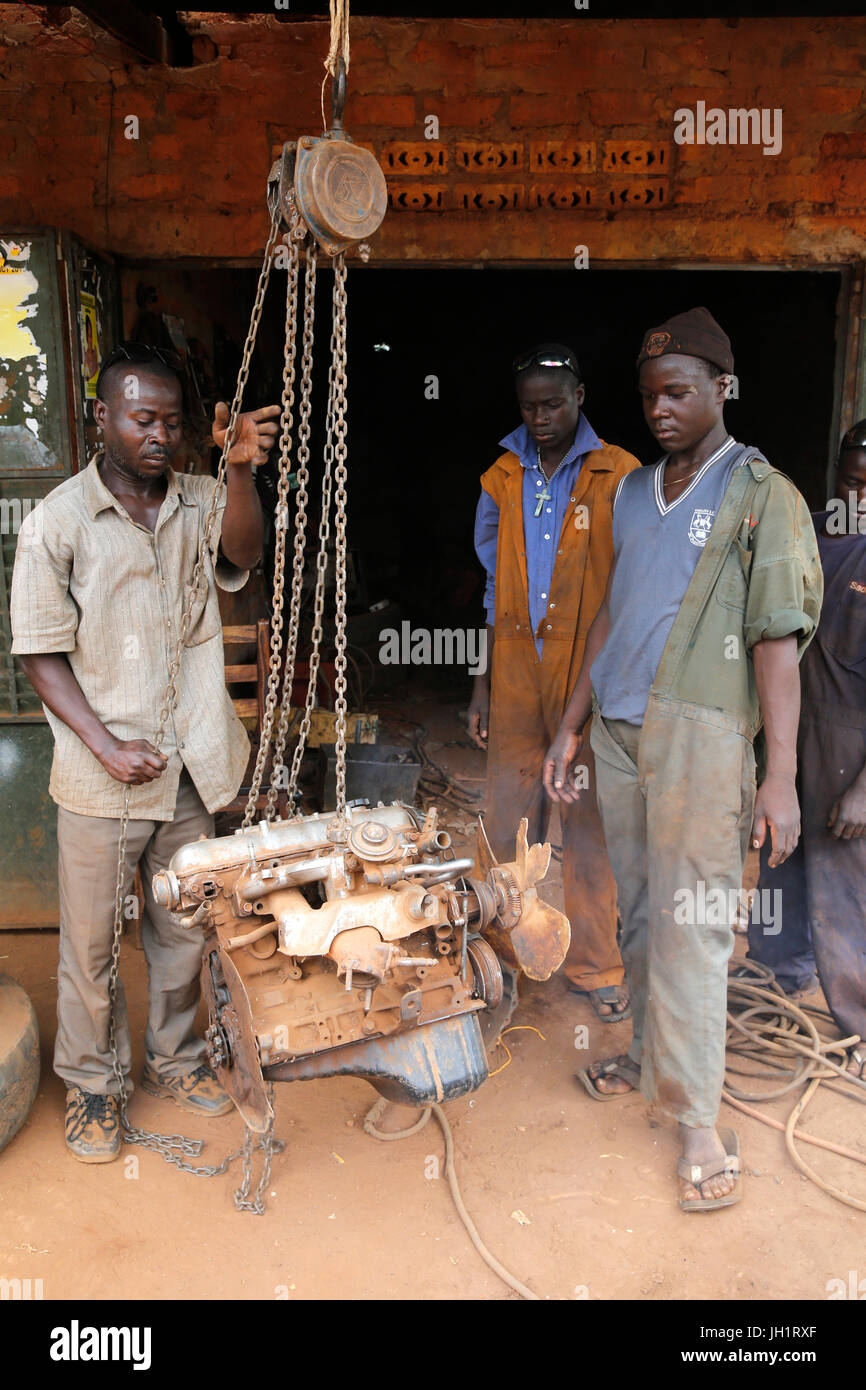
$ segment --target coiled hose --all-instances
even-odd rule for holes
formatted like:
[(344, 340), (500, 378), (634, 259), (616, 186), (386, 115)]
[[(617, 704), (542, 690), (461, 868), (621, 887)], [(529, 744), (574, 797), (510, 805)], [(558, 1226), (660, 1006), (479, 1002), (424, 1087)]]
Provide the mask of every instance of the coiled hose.
[[(827, 1027), (837, 1031), (832, 1016), (824, 1009), (794, 1003), (777, 985), (771, 969), (748, 959), (737, 962), (736, 973), (729, 974), (726, 1046), (728, 1060), (722, 1098), (728, 1105), (784, 1133), (787, 1150), (797, 1169), (831, 1197), (858, 1210), (866, 1212), (866, 1200), (826, 1180), (806, 1163), (794, 1144), (796, 1139), (865, 1165), (866, 1154), (798, 1130), (797, 1123), (821, 1086), (860, 1102), (866, 1102), (866, 1083), (845, 1070), (847, 1050), (861, 1040), (857, 1035), (845, 1038), (827, 1036)], [(806, 1086), (784, 1123), (765, 1114), (747, 1102), (776, 1100)], [(747, 1090), (728, 1079), (732, 1076), (779, 1081), (772, 1089)], [(751, 1066), (737, 1065), (746, 1060)], [(841, 1061), (832, 1060), (837, 1053)]]

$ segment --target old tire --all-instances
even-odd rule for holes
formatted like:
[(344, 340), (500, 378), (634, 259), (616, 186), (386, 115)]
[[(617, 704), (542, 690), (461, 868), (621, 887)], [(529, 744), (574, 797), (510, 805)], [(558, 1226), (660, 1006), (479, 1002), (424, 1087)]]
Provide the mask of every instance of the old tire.
[(8, 975), (0, 974), (0, 1151), (14, 1137), (26, 1119), (37, 1093), (40, 1069), (39, 1037), (36, 1016), (29, 998), (23, 989)]

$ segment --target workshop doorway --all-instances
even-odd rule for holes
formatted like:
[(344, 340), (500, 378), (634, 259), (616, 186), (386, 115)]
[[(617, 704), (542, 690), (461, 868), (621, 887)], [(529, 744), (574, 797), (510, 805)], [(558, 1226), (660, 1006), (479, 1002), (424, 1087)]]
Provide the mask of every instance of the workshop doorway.
[[(479, 476), (500, 452), (498, 441), (519, 423), (509, 370), (514, 352), (533, 340), (562, 340), (577, 349), (587, 385), (585, 413), (601, 437), (622, 446), (648, 464), (658, 452), (643, 422), (633, 364), (644, 328), (699, 303), (715, 314), (733, 339), (738, 395), (727, 405), (728, 426), (737, 439), (759, 446), (772, 463), (793, 477), (814, 509), (824, 503), (829, 449), (838, 435), (836, 400), (840, 350), (836, 335), (842, 271), (631, 269), (369, 268), (352, 267), (349, 279), (349, 534), (357, 564), (355, 609), (388, 602), (388, 609), (425, 628), (481, 625), (483, 578), (471, 545)], [(153, 336), (163, 315), (183, 321), (186, 337), (197, 345), (205, 410), (232, 390), (257, 279), (254, 269), (174, 267), (162, 264), (123, 269), (126, 331)], [(244, 403), (249, 407), (280, 399), (285, 276), (276, 274), (268, 297)], [(324, 370), (328, 348), (331, 278), (326, 268), (319, 276), (316, 355)], [(314, 402), (314, 458), (321, 453), (325, 370), (319, 371)], [(451, 667), (441, 678), (469, 685), (465, 672)], [(273, 497), (273, 479), (261, 478), (263, 491)]]

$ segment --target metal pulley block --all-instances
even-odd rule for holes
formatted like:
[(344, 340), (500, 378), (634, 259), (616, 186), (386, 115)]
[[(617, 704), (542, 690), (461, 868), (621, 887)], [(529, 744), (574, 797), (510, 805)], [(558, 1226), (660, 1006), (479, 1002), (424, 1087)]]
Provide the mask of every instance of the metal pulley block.
[(320, 137), (304, 136), (297, 142), (287, 142), (269, 177), (269, 199), (277, 199), (281, 216), (291, 232), (300, 216), (326, 255), (333, 256), (369, 238), (381, 225), (387, 206), (387, 189), (384, 175), (375, 157), (368, 151), (355, 145), (342, 127), (342, 111), (345, 98), (345, 75), (341, 66), (334, 84), (332, 128)]

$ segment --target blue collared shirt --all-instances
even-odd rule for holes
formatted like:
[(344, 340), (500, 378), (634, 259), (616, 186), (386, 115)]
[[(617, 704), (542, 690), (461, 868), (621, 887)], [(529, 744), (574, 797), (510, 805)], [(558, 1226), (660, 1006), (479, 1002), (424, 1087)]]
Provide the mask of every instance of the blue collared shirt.
[[(523, 521), (528, 585), (529, 617), (534, 634), (547, 610), (553, 575), (556, 552), (566, 509), (573, 493), (574, 485), (585, 455), (603, 445), (584, 414), (580, 414), (573, 444), (552, 477), (547, 481), (538, 465), (537, 446), (526, 425), (522, 424), (499, 444), (517, 455), (523, 468)], [(476, 553), (487, 574), (484, 601), (488, 623), (493, 625), (495, 613), (495, 581), (498, 535), (499, 507), (483, 488), (476, 511), (474, 539)], [(542, 501), (540, 514), (535, 516), (542, 491), (550, 495)], [(534, 637), (539, 657), (542, 652), (542, 639)]]

